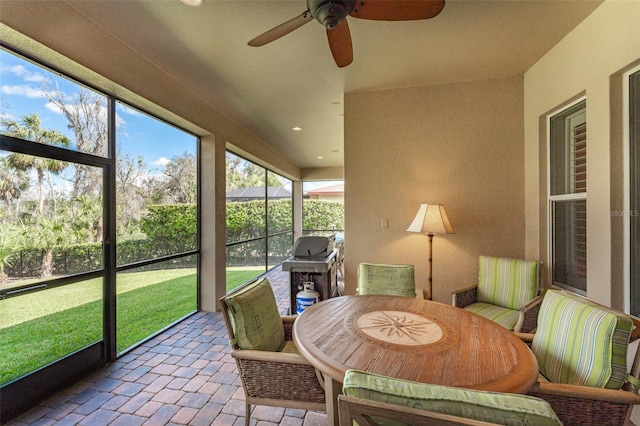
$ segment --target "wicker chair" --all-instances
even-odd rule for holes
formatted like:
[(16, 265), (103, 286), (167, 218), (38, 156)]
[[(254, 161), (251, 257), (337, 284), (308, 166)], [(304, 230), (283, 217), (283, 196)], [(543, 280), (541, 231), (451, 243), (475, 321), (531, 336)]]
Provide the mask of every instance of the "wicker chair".
[[(298, 353), (292, 340), (292, 328), (295, 316), (280, 316), (270, 284), (265, 277), (233, 290), (218, 301), (222, 310), (229, 337), (231, 348), (231, 356), (235, 359), (245, 394), (246, 413), (245, 425), (250, 425), (251, 404), (320, 411), (326, 411), (325, 394), (314, 369), (304, 357)], [(284, 330), (285, 346), (277, 351), (246, 349), (240, 347), (243, 339), (238, 336), (243, 331), (236, 328), (242, 324), (234, 314), (232, 304), (227, 302), (239, 294), (250, 295), (251, 292), (257, 292), (256, 287), (261, 288), (263, 293), (255, 293), (254, 299), (268, 302), (270, 310), (275, 308), (275, 315), (281, 319)]]
[(517, 259), (483, 256), (479, 256), (479, 266), (478, 283), (452, 292), (452, 305), (481, 315), (515, 332), (530, 332), (536, 329), (537, 316), (542, 297), (539, 293), (540, 262)]
[(414, 265), (377, 264), (373, 263), (359, 263), (356, 293), (360, 295), (374, 294), (383, 295), (396, 295), (410, 297), (416, 297)]
[[(640, 372), (640, 351), (636, 348), (632, 365), (627, 374), (624, 385), (620, 389), (612, 388), (602, 388), (565, 383), (551, 382), (541, 375), (540, 379), (527, 394), (543, 399), (549, 402), (553, 409), (564, 424), (568, 426), (573, 425), (631, 425), (630, 418), (634, 406), (640, 404), (640, 395), (638, 395), (637, 379)], [(632, 331), (623, 338), (617, 338), (614, 331), (613, 341), (618, 341), (620, 347), (631, 349), (630, 343), (640, 338), (640, 319), (623, 314), (583, 299), (584, 304), (601, 308), (606, 312), (611, 313), (619, 317), (629, 318), (632, 322)], [(532, 345), (536, 335), (528, 333), (515, 333), (527, 343)], [(628, 357), (627, 353), (618, 351), (620, 360), (625, 364)], [(540, 315), (548, 315), (544, 305)], [(548, 290), (547, 295), (552, 295), (559, 292)], [(544, 361), (538, 359), (542, 370)], [(537, 333), (543, 333), (542, 324)], [(541, 357), (534, 348), (537, 358)], [(571, 296), (575, 299), (582, 299), (577, 296)], [(564, 327), (560, 326), (556, 330)]]

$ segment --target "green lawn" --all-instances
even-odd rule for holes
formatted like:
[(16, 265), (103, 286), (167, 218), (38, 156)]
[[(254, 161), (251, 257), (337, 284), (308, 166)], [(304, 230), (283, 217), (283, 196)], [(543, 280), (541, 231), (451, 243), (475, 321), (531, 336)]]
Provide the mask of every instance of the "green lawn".
[(228, 292), (233, 289), (241, 285), (266, 272), (264, 267), (257, 266), (251, 267), (245, 266), (247, 267), (228, 267), (226, 274), (226, 291)]
[[(28, 294), (0, 301), (0, 385), (6, 383), (100, 340), (102, 336), (102, 279), (94, 279), (61, 287)], [(118, 274), (117, 287), (117, 351), (122, 351), (196, 309), (196, 277), (194, 268)], [(264, 268), (231, 268), (227, 272), (227, 291), (250, 280), (264, 272)]]

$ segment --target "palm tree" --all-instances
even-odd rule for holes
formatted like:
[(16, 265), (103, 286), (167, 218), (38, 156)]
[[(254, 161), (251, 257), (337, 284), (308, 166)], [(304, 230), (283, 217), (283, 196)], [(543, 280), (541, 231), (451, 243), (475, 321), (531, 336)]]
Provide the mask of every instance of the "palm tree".
[(7, 158), (0, 158), (0, 201), (4, 202), (6, 206), (5, 214), (2, 215), (2, 222), (5, 223), (8, 218), (8, 211), (13, 200), (18, 200), (21, 196), (22, 192), (29, 187), (29, 179), (25, 172), (15, 169), (8, 164)]
[[(6, 128), (5, 135), (32, 141), (39, 143), (57, 146), (66, 146), (70, 145), (70, 139), (56, 130), (51, 130), (42, 128), (40, 119), (37, 114), (30, 114), (22, 117), (19, 122), (12, 120), (2, 120), (0, 123)], [(38, 178), (39, 192), (39, 198), (38, 207), (41, 217), (44, 210), (44, 180), (45, 172), (58, 174), (67, 167), (68, 163), (62, 161), (20, 153), (14, 152), (7, 157), (7, 161), (10, 166), (18, 170), (26, 172), (32, 170), (36, 170)]]
[(87, 242), (101, 242), (103, 237), (102, 210), (102, 204), (101, 197), (92, 197), (85, 195), (81, 195), (73, 198), (72, 201), (72, 222), (85, 230), (87, 234)]
[(5, 267), (9, 267), (13, 265), (14, 260), (14, 256), (13, 251), (11, 247), (11, 243), (8, 236), (0, 234), (0, 284), (7, 278), (5, 271)]
[(72, 240), (73, 236), (73, 231), (70, 222), (42, 217), (35, 227), (21, 221), (16, 224), (15, 232), (15, 236), (19, 241), (18, 245), (41, 249), (42, 251), (42, 261), (40, 275), (42, 277), (47, 277), (51, 276), (54, 269), (54, 249), (59, 249), (64, 250)]

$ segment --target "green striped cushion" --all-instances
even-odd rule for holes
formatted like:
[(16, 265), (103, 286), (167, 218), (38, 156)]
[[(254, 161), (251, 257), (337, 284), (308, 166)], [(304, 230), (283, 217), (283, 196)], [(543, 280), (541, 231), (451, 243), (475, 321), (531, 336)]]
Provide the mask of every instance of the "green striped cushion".
[(511, 331), (514, 329), (519, 319), (520, 311), (501, 307), (501, 306), (494, 305), (481, 302), (477, 302), (470, 305), (465, 306), (464, 309), (473, 312), (493, 321)]
[(603, 388), (607, 386), (612, 374), (612, 347), (613, 335), (617, 320), (616, 315), (561, 292), (548, 289), (542, 302), (538, 318), (538, 328), (534, 336), (531, 347), (538, 361), (540, 372), (552, 382)]
[[(547, 402), (531, 396), (472, 390), (414, 382), (387, 377), (356, 370), (347, 370), (343, 384), (343, 391), (345, 395), (392, 404), (426, 410), (461, 417), (506, 425), (563, 425), (560, 421)], [(381, 425), (397, 425), (397, 422), (379, 421)]]
[(396, 295), (412, 297), (416, 297), (414, 270), (414, 265), (370, 264), (372, 263), (360, 263), (358, 269), (358, 279), (357, 294), (361, 295), (374, 294), (381, 294)]
[(539, 274), (539, 262), (517, 259), (479, 256), (479, 272), (477, 292), (477, 301), (496, 305), (511, 309), (517, 310), (536, 297), (538, 292)]
[(236, 291), (231, 293), (225, 297), (224, 301), (228, 307), (233, 330), (240, 348), (251, 350), (276, 351), (282, 348), (285, 342), (284, 327), (270, 282), (265, 278), (261, 278)]
[(612, 352), (611, 365), (612, 369), (611, 376), (604, 388), (620, 389), (626, 381), (628, 371), (627, 366), (627, 354), (630, 338), (634, 325), (632, 320), (627, 315), (601, 307), (599, 308), (616, 316), (617, 320), (612, 339)]
[(626, 315), (622, 313), (597, 304), (581, 297), (565, 293), (563, 295), (616, 316), (616, 321), (615, 328), (613, 332), (611, 350), (612, 348), (611, 361), (611, 376), (604, 388), (620, 389), (626, 381), (628, 370), (627, 354), (631, 333), (634, 327), (633, 321)]

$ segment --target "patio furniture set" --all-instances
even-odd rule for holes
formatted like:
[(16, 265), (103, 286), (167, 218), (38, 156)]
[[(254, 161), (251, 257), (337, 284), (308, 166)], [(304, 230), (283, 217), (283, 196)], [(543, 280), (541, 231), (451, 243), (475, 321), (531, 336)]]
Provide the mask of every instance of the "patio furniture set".
[(640, 338), (640, 323), (637, 319), (566, 292), (550, 289), (539, 295), (540, 264), (536, 261), (480, 256), (478, 285), (454, 292), (452, 306), (416, 297), (412, 265), (360, 265), (357, 294), (323, 299), (297, 316), (281, 316), (269, 281), (263, 277), (240, 287), (219, 299), (246, 398), (246, 425), (250, 422), (252, 405), (267, 405), (327, 412), (328, 425), (339, 425), (408, 424), (619, 425), (628, 424), (633, 406), (640, 403), (638, 374), (640, 363), (638, 355), (629, 369), (630, 343)]

